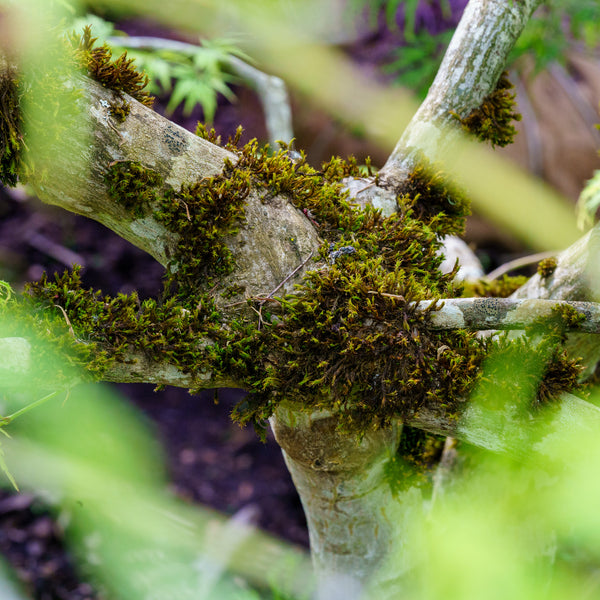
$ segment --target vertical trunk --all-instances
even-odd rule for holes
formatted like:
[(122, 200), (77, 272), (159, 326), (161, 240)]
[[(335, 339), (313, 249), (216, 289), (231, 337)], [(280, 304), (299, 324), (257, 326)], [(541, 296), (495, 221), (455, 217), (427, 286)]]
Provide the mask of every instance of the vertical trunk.
[(395, 529), (389, 512), (393, 499), (390, 487), (384, 476), (384, 464), (395, 452), (400, 439), (401, 425), (386, 429), (368, 432), (360, 441), (356, 436), (337, 431), (337, 419), (326, 413), (308, 413), (288, 407), (279, 407), (270, 422), (276, 438), (282, 448), (285, 460), (301, 499), (308, 523), (312, 557), (319, 587), (317, 597), (330, 600), (337, 598), (348, 600), (359, 597), (365, 585), (382, 565), (392, 546)]

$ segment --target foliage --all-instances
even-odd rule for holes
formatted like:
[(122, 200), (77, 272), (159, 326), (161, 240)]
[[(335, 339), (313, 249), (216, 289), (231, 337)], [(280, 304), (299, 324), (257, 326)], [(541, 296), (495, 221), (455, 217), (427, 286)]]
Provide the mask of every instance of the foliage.
[(183, 103), (183, 114), (188, 116), (197, 105), (202, 106), (205, 122), (212, 122), (217, 106), (218, 95), (221, 94), (232, 102), (235, 97), (229, 85), (237, 81), (224, 67), (231, 56), (238, 57), (246, 61), (252, 60), (230, 40), (224, 38), (212, 40), (203, 39), (199, 45), (188, 44), (175, 47), (155, 48), (127, 48), (127, 37), (116, 30), (113, 24), (95, 15), (89, 14), (82, 18), (78, 18), (74, 23), (76, 30), (90, 22), (99, 38), (105, 40), (110, 37), (110, 43), (105, 43), (106, 48), (110, 46), (113, 52), (125, 52), (136, 61), (137, 67), (147, 75), (149, 82), (148, 91), (154, 94), (169, 97), (166, 109), (166, 114), (171, 114)]
[[(382, 68), (383, 72), (392, 76), (395, 83), (415, 91), (419, 97), (424, 97), (437, 72), (445, 51), (455, 29), (451, 22), (456, 21), (460, 8), (454, 8), (449, 0), (377, 0), (371, 3), (364, 0), (351, 0), (350, 5), (354, 18), (366, 14), (372, 27), (376, 25), (379, 15), (389, 31), (398, 38), (398, 45), (390, 53)], [(553, 61), (564, 62), (569, 48), (573, 46), (573, 42), (582, 42), (588, 50), (596, 47), (600, 41), (600, 6), (596, 0), (551, 0), (544, 3), (527, 25), (512, 51), (508, 66), (513, 65), (519, 57), (528, 56), (534, 60), (537, 70), (541, 70)], [(435, 26), (431, 28), (431, 23), (424, 24), (420, 17), (426, 8), (437, 16)]]
[(600, 6), (596, 0), (551, 0), (545, 2), (528, 24), (516, 44), (511, 54), (512, 62), (522, 55), (529, 55), (535, 58), (536, 69), (540, 70), (553, 61), (563, 62), (574, 41), (582, 41), (588, 50), (596, 47), (600, 41)]

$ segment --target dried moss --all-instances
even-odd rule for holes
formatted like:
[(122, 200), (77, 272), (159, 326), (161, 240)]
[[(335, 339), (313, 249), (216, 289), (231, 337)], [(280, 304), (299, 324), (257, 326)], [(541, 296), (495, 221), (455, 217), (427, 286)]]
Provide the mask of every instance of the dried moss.
[(513, 142), (516, 131), (512, 121), (521, 121), (521, 115), (515, 111), (516, 103), (513, 91), (514, 87), (508, 78), (508, 74), (504, 72), (501, 76), (495, 89), (492, 93), (485, 97), (480, 107), (472, 111), (465, 118), (461, 118), (456, 112), (452, 112), (453, 116), (459, 120), (464, 130), (470, 133), (483, 141), (487, 141), (493, 146), (503, 147)]
[[(145, 88), (149, 83), (148, 76), (134, 68), (135, 59), (128, 59), (126, 51), (119, 58), (113, 59), (112, 52), (106, 43), (99, 47), (94, 47), (97, 40), (92, 35), (90, 26), (85, 26), (82, 35), (70, 34), (69, 39), (78, 61), (85, 70), (86, 74), (106, 87), (120, 93), (126, 93), (146, 106), (152, 107), (154, 99)], [(113, 109), (118, 114), (123, 114), (122, 104), (117, 103)]]

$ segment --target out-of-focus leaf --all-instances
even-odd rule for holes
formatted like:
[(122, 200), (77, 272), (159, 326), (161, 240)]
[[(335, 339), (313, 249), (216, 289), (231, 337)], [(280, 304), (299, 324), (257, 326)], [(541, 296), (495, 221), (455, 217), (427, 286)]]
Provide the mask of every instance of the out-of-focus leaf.
[(584, 230), (590, 227), (594, 224), (596, 212), (600, 207), (600, 170), (596, 170), (593, 176), (586, 184), (579, 197), (577, 204), (577, 224), (580, 229)]

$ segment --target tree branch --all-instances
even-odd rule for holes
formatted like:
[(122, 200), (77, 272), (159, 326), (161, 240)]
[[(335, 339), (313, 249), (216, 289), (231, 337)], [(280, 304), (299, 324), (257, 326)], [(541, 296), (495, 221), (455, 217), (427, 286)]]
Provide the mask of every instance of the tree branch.
[(451, 111), (463, 118), (480, 105), (485, 97), (493, 91), (505, 67), (508, 55), (533, 12), (540, 4), (542, 0), (470, 0), (449, 46), (439, 70), (426, 98), (408, 126), (379, 174), (379, 179), (385, 188), (398, 189), (418, 161), (419, 153), (423, 153), (431, 162), (437, 162), (451, 150), (455, 142), (452, 132), (458, 130), (458, 122)]

